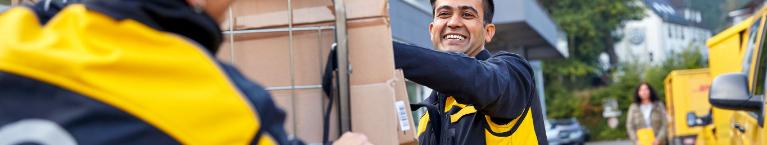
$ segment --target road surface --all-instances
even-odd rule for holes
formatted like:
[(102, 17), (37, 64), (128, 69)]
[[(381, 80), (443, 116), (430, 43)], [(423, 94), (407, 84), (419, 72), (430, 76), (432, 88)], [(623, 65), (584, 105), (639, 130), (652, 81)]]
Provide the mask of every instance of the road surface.
[(632, 145), (632, 143), (630, 141), (626, 140), (621, 140), (619, 141), (605, 141), (591, 142), (585, 144), (587, 145)]

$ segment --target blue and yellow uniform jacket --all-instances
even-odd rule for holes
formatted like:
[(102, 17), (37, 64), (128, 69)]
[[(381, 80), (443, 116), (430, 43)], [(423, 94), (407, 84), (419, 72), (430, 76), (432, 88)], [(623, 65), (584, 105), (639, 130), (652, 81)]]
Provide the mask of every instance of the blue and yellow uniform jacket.
[(405, 78), (433, 89), (433, 93), (422, 103), (412, 108), (427, 107), (427, 112), (421, 117), (417, 132), (420, 145), (480, 145), (484, 144), (525, 145), (540, 144), (547, 145), (540, 100), (535, 92), (535, 85), (532, 69), (525, 59), (517, 55), (504, 52), (491, 56), (488, 51), (484, 50), (474, 58), (469, 57), (463, 54), (438, 52), (433, 50), (395, 42), (394, 51), (396, 67), (403, 70)]
[(66, 5), (59, 3), (12, 8), (0, 14), (0, 144), (20, 144), (27, 143), (68, 145), (79, 144), (186, 144), (220, 145), (231, 144), (284, 144), (301, 143), (288, 140), (283, 124), (286, 114), (274, 104), (269, 94), (260, 86), (248, 80), (233, 67), (218, 62), (213, 56), (222, 40), (222, 35), (215, 21), (206, 14), (194, 11), (184, 0), (105, 0)]

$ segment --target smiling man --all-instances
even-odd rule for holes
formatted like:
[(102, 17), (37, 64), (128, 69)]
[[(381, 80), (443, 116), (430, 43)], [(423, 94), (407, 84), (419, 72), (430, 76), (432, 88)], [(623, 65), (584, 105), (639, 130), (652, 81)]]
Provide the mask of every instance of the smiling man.
[(421, 117), (417, 133), (421, 145), (460, 145), (505, 144), (523, 145), (530, 144), (547, 144), (539, 99), (536, 93), (532, 69), (525, 59), (515, 54), (502, 52), (492, 55), (485, 48), (485, 44), (491, 42), (496, 28), (492, 21), (494, 5), (492, 0), (430, 0), (433, 7), (433, 19), (429, 26), (430, 36), (436, 51), (396, 42), (394, 44), (395, 63), (397, 68), (403, 69), (406, 78), (435, 90), (422, 104), (413, 104), (414, 108), (427, 108), (427, 113)]

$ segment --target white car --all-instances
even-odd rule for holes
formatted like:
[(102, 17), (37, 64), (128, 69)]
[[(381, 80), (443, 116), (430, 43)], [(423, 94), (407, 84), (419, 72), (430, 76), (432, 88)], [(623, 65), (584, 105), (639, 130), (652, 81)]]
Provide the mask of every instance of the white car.
[(548, 121), (550, 120), (545, 120), (544, 122), (546, 130), (547, 138), (550, 145), (563, 145), (567, 144), (582, 145), (589, 139), (589, 136), (586, 129), (581, 126), (578, 121), (574, 117), (569, 119), (555, 120)]

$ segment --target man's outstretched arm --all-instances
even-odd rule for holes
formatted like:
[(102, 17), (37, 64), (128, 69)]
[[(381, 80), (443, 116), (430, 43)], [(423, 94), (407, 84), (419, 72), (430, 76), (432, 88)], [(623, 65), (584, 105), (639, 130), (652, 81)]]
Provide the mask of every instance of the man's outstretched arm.
[(453, 97), (460, 103), (473, 105), (478, 109), (495, 118), (512, 119), (518, 117), (527, 106), (527, 102), (534, 98), (534, 82), (530, 65), (520, 56), (509, 53), (502, 53), (486, 60), (478, 60), (459, 53), (447, 53), (405, 44), (394, 42), (394, 48), (395, 66), (403, 70), (406, 78), (417, 83), (424, 85), (437, 91)]

